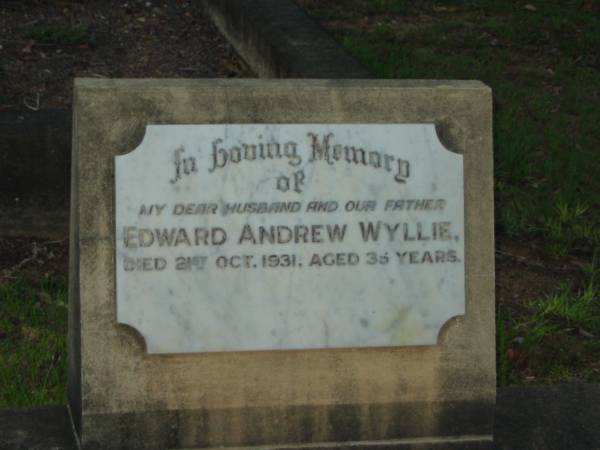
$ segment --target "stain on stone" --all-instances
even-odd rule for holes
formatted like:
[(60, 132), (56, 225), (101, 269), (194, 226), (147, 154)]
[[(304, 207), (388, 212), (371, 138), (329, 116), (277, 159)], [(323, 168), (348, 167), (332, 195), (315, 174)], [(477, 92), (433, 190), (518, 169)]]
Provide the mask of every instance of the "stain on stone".
[(311, 411), (307, 408), (302, 408), (300, 409), (296, 408), (297, 412), (295, 413), (300, 416), (298, 422), (298, 434), (299, 442), (313, 442), (314, 430), (314, 424), (312, 418)]
[(179, 440), (179, 411), (175, 410), (170, 413), (169, 416), (166, 437), (167, 446), (170, 448), (177, 448), (181, 447)]
[(339, 442), (360, 440), (361, 423), (359, 406), (353, 405), (334, 405), (328, 413), (329, 428), (331, 431), (332, 439)]

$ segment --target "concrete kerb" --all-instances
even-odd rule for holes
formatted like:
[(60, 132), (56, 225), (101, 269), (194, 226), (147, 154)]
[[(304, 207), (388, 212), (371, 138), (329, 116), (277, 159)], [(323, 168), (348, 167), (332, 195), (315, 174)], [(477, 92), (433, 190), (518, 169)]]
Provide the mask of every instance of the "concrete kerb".
[(205, 8), (219, 29), (224, 34), (241, 56), (261, 78), (372, 78), (370, 72), (348, 53), (299, 7), (292, 0), (203, 0)]
[(0, 236), (33, 236), (53, 238), (68, 236), (71, 130), (71, 111), (64, 109), (47, 109), (38, 111), (5, 110), (0, 112), (0, 197)]

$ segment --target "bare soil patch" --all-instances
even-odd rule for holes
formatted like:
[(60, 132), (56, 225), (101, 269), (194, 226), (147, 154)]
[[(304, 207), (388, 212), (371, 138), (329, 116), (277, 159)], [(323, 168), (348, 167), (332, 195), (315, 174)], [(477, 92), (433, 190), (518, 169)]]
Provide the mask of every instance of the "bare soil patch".
[(115, 0), (95, 1), (4, 1), (0, 7), (0, 107), (27, 107), (31, 109), (51, 107), (68, 107), (71, 103), (73, 77), (149, 78), (253, 77), (252, 73), (203, 12), (199, 2), (188, 0), (164, 1)]
[(35, 286), (45, 279), (56, 278), (66, 281), (68, 277), (68, 266), (69, 262), (68, 249), (68, 240), (44, 240), (33, 238), (0, 238), (0, 284), (17, 280), (26, 282)]

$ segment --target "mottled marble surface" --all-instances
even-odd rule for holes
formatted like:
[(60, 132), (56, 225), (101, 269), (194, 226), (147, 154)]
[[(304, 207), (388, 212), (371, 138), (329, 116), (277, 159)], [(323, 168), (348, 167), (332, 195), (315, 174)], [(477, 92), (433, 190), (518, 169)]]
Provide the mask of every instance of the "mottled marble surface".
[[(462, 156), (445, 149), (439, 141), (433, 124), (292, 124), (281, 125), (148, 125), (143, 142), (129, 154), (116, 157), (116, 246), (117, 320), (135, 328), (144, 336), (148, 353), (161, 353), (422, 345), (435, 345), (440, 328), (449, 318), (465, 313), (463, 170)], [(364, 235), (369, 228), (380, 231), (377, 240)]]

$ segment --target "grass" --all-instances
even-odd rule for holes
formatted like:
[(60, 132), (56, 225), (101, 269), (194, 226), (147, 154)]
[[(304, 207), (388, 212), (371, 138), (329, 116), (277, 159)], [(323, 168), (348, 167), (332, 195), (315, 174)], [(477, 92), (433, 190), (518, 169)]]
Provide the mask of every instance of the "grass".
[(82, 26), (71, 26), (58, 23), (50, 24), (38, 25), (33, 28), (27, 33), (27, 37), (41, 43), (56, 45), (72, 45), (83, 44), (88, 41), (88, 36), (87, 29)]
[(46, 280), (36, 287), (23, 281), (13, 281), (0, 284), (0, 408), (11, 407), (27, 407), (51, 404), (62, 404), (66, 402), (66, 378), (67, 370), (66, 347), (67, 323), (67, 292), (65, 282)]
[(497, 372), (499, 385), (519, 384), (529, 380), (540, 380), (550, 382), (582, 381), (587, 382), (600, 382), (600, 270), (597, 263), (589, 266), (586, 286), (577, 291), (564, 284), (555, 292), (545, 298), (527, 302), (525, 310), (518, 314), (509, 308), (500, 307), (497, 316)]
[(495, 99), (494, 126), (497, 221), (498, 231), (516, 237), (538, 239), (546, 254), (555, 257), (583, 253), (589, 257), (600, 244), (600, 159), (596, 156), (600, 148), (600, 70), (600, 15), (585, 10), (581, 1), (529, 1), (536, 11), (527, 10), (522, 3), (506, 0), (460, 1), (456, 0), (414, 2), (406, 0), (347, 0), (343, 2), (304, 0), (302, 4), (323, 21), (340, 41), (379, 78), (480, 79), (492, 87)]

